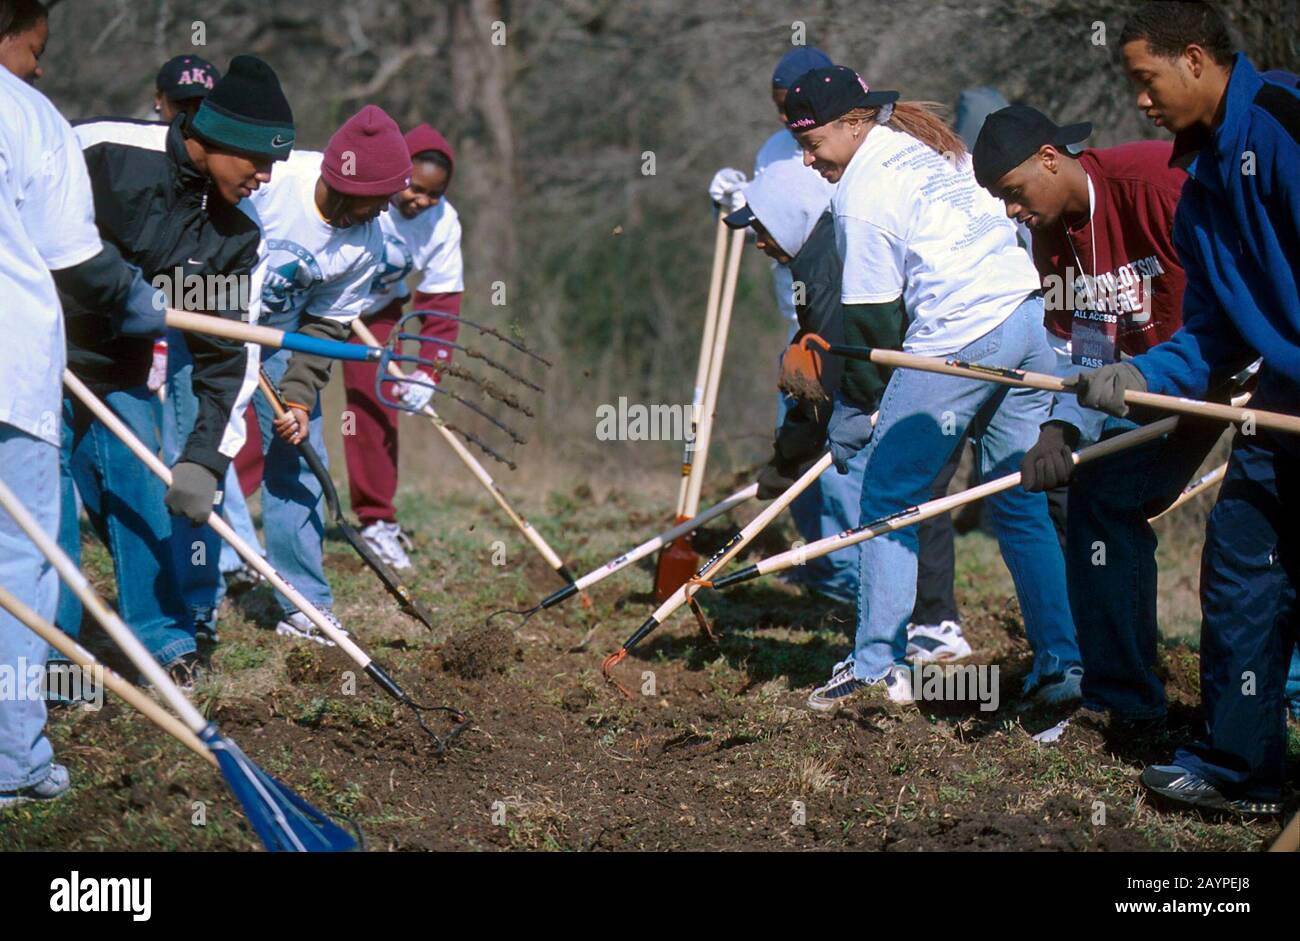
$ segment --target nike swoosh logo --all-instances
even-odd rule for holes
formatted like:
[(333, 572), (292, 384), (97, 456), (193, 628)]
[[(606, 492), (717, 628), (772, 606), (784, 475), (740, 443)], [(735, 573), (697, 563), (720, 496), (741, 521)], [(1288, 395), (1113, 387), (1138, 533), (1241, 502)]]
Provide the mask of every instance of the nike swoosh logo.
[(272, 146), (278, 148), (290, 146), (293, 144), (294, 138), (282, 139), (280, 135), (276, 134), (271, 141)]
[(189, 264), (197, 266), (201, 266), (205, 263), (194, 258), (190, 258), (186, 260)]

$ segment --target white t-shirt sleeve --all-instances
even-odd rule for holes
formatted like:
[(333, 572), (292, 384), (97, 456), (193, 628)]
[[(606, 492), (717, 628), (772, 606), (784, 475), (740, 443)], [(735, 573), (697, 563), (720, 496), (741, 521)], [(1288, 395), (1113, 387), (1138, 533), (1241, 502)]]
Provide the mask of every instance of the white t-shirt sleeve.
[(843, 304), (860, 304), (883, 303), (897, 299), (904, 294), (907, 246), (906, 241), (877, 224), (845, 214), (837, 222), (837, 240), (843, 242), (839, 246), (843, 260), (842, 299)]
[(103, 249), (95, 220), (95, 212), (89, 176), (82, 153), (71, 127), (60, 119), (60, 127), (41, 150), (41, 163), (24, 187), (24, 198), (19, 210), (25, 229), (48, 268), (58, 270), (69, 268), (92, 258)]
[(417, 287), (418, 291), (429, 294), (460, 292), (464, 290), (461, 245), (462, 229), (458, 217), (453, 216), (437, 228), (446, 232), (439, 232), (435, 247), (421, 267), (421, 280)]

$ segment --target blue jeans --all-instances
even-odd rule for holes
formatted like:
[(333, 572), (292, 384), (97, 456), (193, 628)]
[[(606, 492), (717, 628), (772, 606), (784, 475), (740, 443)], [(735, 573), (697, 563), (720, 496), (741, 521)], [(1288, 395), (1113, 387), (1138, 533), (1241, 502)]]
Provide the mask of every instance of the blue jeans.
[[(262, 517), (268, 562), (315, 607), (329, 611), (333, 606), (332, 592), (323, 570), (324, 517), (321, 486), (295, 448), (277, 436), (272, 427), (273, 416), (270, 407), (260, 393), (253, 398), (263, 443), (265, 466), (262, 488)], [(325, 463), (328, 459), (323, 437), (323, 422), (319, 397), (310, 416), (309, 440)], [(277, 385), (286, 368), (290, 352), (281, 350), (263, 360), (263, 365), (270, 380)], [(286, 615), (298, 609), (277, 592), (276, 597)]]
[[(1177, 751), (1174, 762), (1204, 777), (1232, 797), (1256, 800), (1278, 800), (1285, 779), (1287, 734), (1284, 703), (1288, 666), (1293, 660), (1300, 620), (1297, 608), (1297, 582), (1300, 577), (1300, 548), (1294, 522), (1300, 515), (1300, 444), (1293, 435), (1259, 429), (1253, 434), (1237, 433), (1221, 493), (1208, 519), (1201, 568), (1201, 692), (1205, 737)], [(1300, 390), (1264, 367), (1251, 407), (1300, 414)]]
[[(1138, 720), (1162, 717), (1167, 709), (1163, 685), (1155, 672), (1158, 651), (1156, 535), (1148, 519), (1166, 509), (1177, 497), (1223, 433), (1223, 423), (1182, 418), (1175, 433), (1080, 467), (1070, 488), (1067, 504), (1066, 553), (1069, 595), (1084, 667), (1083, 705)], [(1101, 430), (1101, 441), (1140, 427), (1129, 419), (1108, 418)]]
[[(150, 653), (164, 666), (195, 650), (194, 626), (178, 585), (169, 545), (172, 522), (164, 503), (166, 486), (110, 431), (73, 398), (65, 396), (61, 460), (62, 510), (59, 531), (60, 546), (75, 562), (80, 562), (80, 529), (76, 509), (77, 493), (99, 538), (112, 555), (117, 587), (117, 611)], [(147, 449), (156, 454), (159, 449), (159, 401), (144, 385), (103, 395), (102, 399)], [(66, 587), (60, 594), (56, 624), (71, 637), (78, 638), (82, 614), (81, 602)], [(63, 657), (51, 651), (51, 659)]]
[[(800, 537), (806, 542), (812, 542), (858, 525), (858, 502), (866, 460), (865, 448), (849, 462), (849, 473), (841, 476), (833, 471), (825, 472), (791, 503), (789, 509)], [(858, 578), (856, 553), (851, 546), (805, 563), (792, 580), (801, 585), (851, 597), (856, 595)], [(781, 395), (778, 413), (778, 428), (795, 400)]]
[[(265, 557), (265, 552), (262, 548), (243, 493), (233, 460), (227, 471), (224, 486), (224, 498), (222, 506), (222, 515), (235, 531), (244, 541), (261, 555)], [(223, 543), (220, 556), (220, 569), (223, 574), (236, 571), (245, 564), (241, 556), (228, 544)], [(224, 596), (224, 579), (219, 594)]]
[[(933, 482), (965, 436), (976, 444), (980, 472), (985, 480), (1017, 472), (1024, 454), (1036, 441), (1041, 423), (1048, 417), (1052, 395), (1038, 390), (1014, 388), (978, 380), (899, 369), (892, 374), (883, 396), (875, 432), (865, 450), (869, 451), (859, 513), (863, 522), (879, 519), (930, 499)], [(1035, 663), (1024, 684), (1027, 691), (1042, 679), (1081, 663), (1067, 600), (1063, 554), (1048, 514), (1046, 497), (1017, 487), (988, 498), (996, 535), (1018, 595)], [(869, 682), (881, 678), (894, 664), (904, 664), (907, 622), (916, 597), (918, 537), (916, 527), (906, 527), (859, 544), (859, 589), (853, 675)], [(955, 354), (960, 359), (989, 366), (1051, 372), (1054, 354), (1046, 342), (1041, 298), (1030, 297), (1006, 321)]]
[[(52, 539), (57, 536), (60, 516), (59, 453), (56, 447), (7, 424), (0, 423), (0, 478)], [(53, 757), (52, 747), (44, 732), (46, 705), (43, 698), (24, 696), (15, 700), (0, 702), (0, 791), (13, 791), (39, 783), (48, 776)], [(54, 569), (6, 512), (0, 508), (0, 584), (46, 621), (54, 620), (60, 582)], [(0, 607), (0, 666), (16, 672), (15, 680), (26, 688), (29, 676), (19, 666), (44, 668), (47, 646), (43, 640)]]
[[(174, 567), (186, 605), (196, 618), (210, 620), (224, 595), (224, 581), (221, 576), (220, 560), (224, 551), (221, 541), (208, 524), (194, 524), (184, 517), (172, 517), (170, 543)], [(197, 421), (198, 401), (192, 390), (193, 363), (183, 336), (179, 331), (170, 330), (168, 336), (168, 353), (167, 394), (162, 416), (163, 460), (171, 467), (179, 460), (185, 444)], [(223, 510), (226, 496), (215, 505), (218, 510)]]
[[(230, 545), (220, 540), (208, 525), (193, 526), (181, 517), (173, 520), (173, 553), (182, 576), (182, 587), (191, 611), (210, 613), (216, 611), (225, 595), (225, 582), (221, 575), (238, 569), (243, 561)], [(169, 335), (167, 395), (163, 417), (163, 438), (164, 460), (171, 466), (179, 460), (184, 443), (193, 429), (197, 416), (198, 404), (192, 388), (192, 361), (182, 335), (172, 330)], [(266, 555), (261, 547), (232, 460), (221, 487), (222, 499), (217, 506), (222, 515), (241, 537), (261, 555)], [(203, 544), (205, 558), (219, 546), (218, 572), (208, 565), (200, 566), (189, 564), (197, 542)]]

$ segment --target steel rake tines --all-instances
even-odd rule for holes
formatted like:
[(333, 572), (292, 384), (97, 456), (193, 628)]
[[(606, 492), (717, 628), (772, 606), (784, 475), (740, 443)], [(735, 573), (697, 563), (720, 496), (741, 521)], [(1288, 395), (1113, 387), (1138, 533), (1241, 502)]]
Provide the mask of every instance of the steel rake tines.
[(397, 384), (407, 383), (427, 387), (438, 393), (445, 395), (479, 415), (502, 431), (516, 444), (524, 445), (528, 442), (514, 429), (501, 421), (482, 408), (458, 393), (427, 380), (405, 376), (397, 376), (386, 372), (387, 363), (411, 363), (437, 370), (437, 364), (421, 357), (398, 354), (386, 349), (385, 361), (376, 375), (376, 396), (384, 406), (405, 411), (418, 412), (423, 410), (410, 407), (403, 400), (400, 394), (393, 396), (386, 394), (385, 388)]
[(490, 367), (495, 369), (502, 373), (512, 380), (538, 393), (544, 393), (544, 389), (516, 373), (507, 366), (478, 351), (457, 343), (439, 338), (430, 338), (422, 335), (398, 331), (392, 336), (396, 345), (403, 341), (414, 341), (420, 343), (427, 343), (460, 351), (470, 358), (480, 360)]
[[(439, 756), (445, 753), (454, 740), (460, 736), (471, 724), (471, 717), (461, 710), (448, 706), (430, 706), (417, 703), (406, 695), (400, 703), (410, 708), (418, 725), (434, 741), (434, 755)], [(440, 735), (429, 726), (424, 717), (424, 712), (447, 712), (455, 723), (450, 732)]]
[(433, 317), (456, 322), (461, 325), (470, 327), (486, 335), (491, 336), (538, 361), (548, 368), (552, 367), (552, 363), (520, 342), (506, 336), (494, 328), (480, 325), (462, 318), (457, 314), (456, 315), (435, 311), (417, 311), (407, 315), (401, 322), (403, 326), (407, 320), (417, 317)]

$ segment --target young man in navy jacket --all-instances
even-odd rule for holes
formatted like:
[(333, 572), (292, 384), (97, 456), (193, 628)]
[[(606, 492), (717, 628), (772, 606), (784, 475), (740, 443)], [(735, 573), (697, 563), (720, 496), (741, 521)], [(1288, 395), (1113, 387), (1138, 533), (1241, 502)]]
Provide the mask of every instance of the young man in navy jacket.
[[(1081, 375), (1077, 386), (1081, 404), (1123, 416), (1126, 389), (1197, 398), (1257, 356), (1264, 359), (1252, 407), (1300, 415), (1300, 99), (1294, 91), (1263, 80), (1245, 55), (1233, 52), (1224, 21), (1207, 3), (1166, 2), (1145, 5), (1128, 23), (1120, 39), (1126, 70), (1137, 90), (1136, 103), (1154, 123), (1175, 133), (1173, 161), (1189, 172), (1175, 220), (1173, 238), (1187, 275), (1181, 331), (1142, 355)], [(1221, 495), (1209, 518), (1202, 561), (1201, 684), (1206, 733), (1202, 740), (1179, 749), (1170, 765), (1148, 767), (1141, 778), (1148, 789), (1182, 806), (1257, 814), (1280, 814), (1286, 747), (1283, 690), (1289, 656), (1296, 639), (1295, 601), (1300, 552), (1295, 529), (1284, 522), (1300, 513), (1300, 436), (1243, 427), (1236, 438)]]

